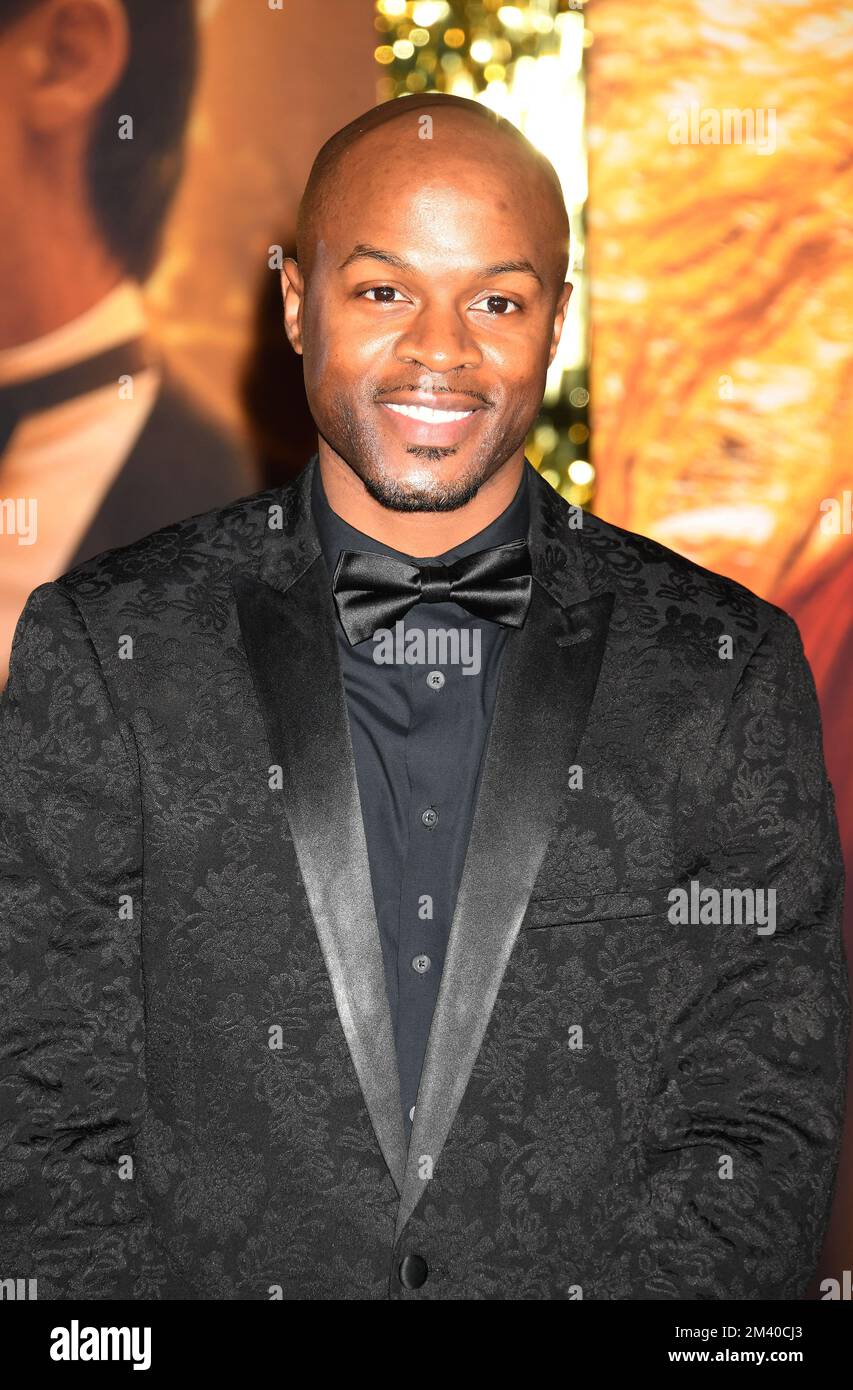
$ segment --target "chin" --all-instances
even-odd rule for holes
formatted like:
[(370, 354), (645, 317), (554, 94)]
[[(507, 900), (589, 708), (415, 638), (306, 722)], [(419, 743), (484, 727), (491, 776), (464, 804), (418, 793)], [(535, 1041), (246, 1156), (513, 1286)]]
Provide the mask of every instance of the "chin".
[(406, 472), (404, 476), (395, 476), (384, 471), (361, 475), (364, 486), (372, 498), (390, 510), (405, 512), (437, 512), (454, 511), (464, 506), (475, 497), (484, 479), (479, 474), (474, 477), (467, 473), (458, 478), (438, 478), (433, 469), (421, 465)]

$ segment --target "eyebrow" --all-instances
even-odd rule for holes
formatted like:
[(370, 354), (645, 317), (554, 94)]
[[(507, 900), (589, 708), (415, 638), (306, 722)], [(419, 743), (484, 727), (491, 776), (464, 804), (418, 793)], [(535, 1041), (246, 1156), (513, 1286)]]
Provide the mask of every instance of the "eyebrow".
[[(369, 259), (381, 261), (406, 273), (416, 274), (415, 267), (395, 253), (364, 243), (358, 243), (339, 266), (339, 270), (343, 270), (349, 265), (361, 259)], [(475, 273), (477, 278), (486, 279), (509, 273), (518, 273), (532, 275), (544, 289), (542, 278), (529, 260), (522, 258), (502, 261), (481, 268)]]

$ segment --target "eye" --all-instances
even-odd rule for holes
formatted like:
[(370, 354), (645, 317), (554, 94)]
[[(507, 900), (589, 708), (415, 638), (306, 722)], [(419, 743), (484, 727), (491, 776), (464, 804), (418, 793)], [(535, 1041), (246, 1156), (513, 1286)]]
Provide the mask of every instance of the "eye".
[[(522, 305), (505, 295), (494, 293), (486, 296), (486, 302), (491, 305), (496, 302), (500, 304), (511, 305), (515, 309), (520, 310)], [(507, 316), (505, 310), (499, 310), (494, 313), (488, 310), (488, 316), (496, 317), (503, 316)]]
[[(356, 297), (364, 297), (372, 293), (377, 293), (386, 292), (391, 295), (401, 293), (393, 287), (386, 285), (371, 288), (360, 292)], [(386, 299), (371, 301), (375, 303), (393, 303), (397, 301)]]

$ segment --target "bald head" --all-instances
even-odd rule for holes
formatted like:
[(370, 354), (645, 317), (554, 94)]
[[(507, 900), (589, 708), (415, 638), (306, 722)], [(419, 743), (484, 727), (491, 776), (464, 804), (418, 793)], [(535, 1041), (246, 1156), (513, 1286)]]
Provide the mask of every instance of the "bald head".
[(297, 260), (306, 282), (310, 280), (319, 242), (326, 237), (329, 224), (339, 219), (343, 197), (358, 197), (358, 185), (348, 174), (357, 175), (361, 156), (392, 157), (423, 151), (425, 146), (483, 165), (509, 184), (523, 183), (544, 242), (556, 292), (563, 285), (568, 268), (569, 222), (560, 184), (553, 166), (512, 123), (478, 102), (445, 94), (432, 93), (387, 101), (351, 121), (324, 144), (313, 163), (299, 208), (297, 227)]

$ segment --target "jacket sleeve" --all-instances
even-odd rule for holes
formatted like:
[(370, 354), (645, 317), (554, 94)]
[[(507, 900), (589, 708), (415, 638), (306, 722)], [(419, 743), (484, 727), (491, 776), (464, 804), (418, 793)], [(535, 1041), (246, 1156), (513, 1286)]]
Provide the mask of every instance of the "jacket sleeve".
[(144, 1017), (140, 953), (141, 879), (141, 815), (134, 743), (112, 708), (99, 661), (74, 601), (55, 583), (34, 590), (16, 629), (9, 682), (0, 702), (0, 1268), (5, 1279), (37, 1280), (38, 1299), (163, 1297), (164, 1271), (147, 1214), (137, 1198), (133, 1140), (144, 1111)]
[(618, 1225), (611, 1233), (620, 1298), (790, 1300), (802, 1298), (815, 1272), (830, 1212), (843, 1123), (849, 1025), (847, 970), (841, 931), (843, 872), (832, 790), (825, 772), (816, 692), (795, 623), (775, 608), (768, 627), (736, 684), (727, 717), (723, 711), (709, 753), (692, 776), (683, 825), (694, 877), (703, 887), (775, 889), (775, 931), (759, 933), (756, 925), (691, 926), (688, 930), (711, 933), (697, 969), (669, 1023), (655, 1085), (650, 1096), (641, 1165), (630, 1178)]

